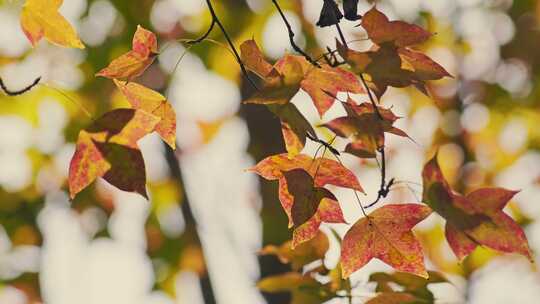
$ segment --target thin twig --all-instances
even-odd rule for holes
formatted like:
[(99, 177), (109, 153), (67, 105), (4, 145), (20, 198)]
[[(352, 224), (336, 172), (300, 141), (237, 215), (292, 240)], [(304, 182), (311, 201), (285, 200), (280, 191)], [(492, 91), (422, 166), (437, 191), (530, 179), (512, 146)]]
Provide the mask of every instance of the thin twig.
[(211, 23), (208, 29), (202, 36), (198, 38), (187, 42), (189, 44), (196, 44), (201, 42), (207, 38), (209, 36), (213, 29), (216, 23), (216, 19), (213, 18)]
[(295, 43), (294, 38), (295, 34), (293, 30), (292, 31), (292, 27), (286, 17), (277, 1), (278, 0), (271, 0), (278, 11), (283, 21), (284, 22), (288, 32), (290, 43), (293, 49), (300, 54), (308, 61), (313, 65), (320, 68), (321, 67), (319, 63), (318, 62), (314, 60)]
[(331, 144), (324, 141), (313, 136), (308, 133), (305, 135), (311, 140), (320, 144), (326, 148), (332, 153), (336, 155), (340, 155), (340, 153), (338, 150), (331, 146)]
[(16, 96), (21, 95), (29, 91), (39, 83), (41, 79), (41, 75), (40, 77), (36, 78), (30, 85), (20, 90), (19, 90), (14, 91), (7, 88), (2, 79), (1, 77), (0, 79), (0, 86), (6, 95), (11, 96)]
[[(227, 41), (232, 50), (237, 61), (245, 77), (252, 86), (258, 91), (260, 90), (257, 86), (249, 76), (248, 72), (244, 64), (241, 59), (240, 55), (237, 50), (229, 35), (221, 22), (217, 16), (217, 15), (210, 0), (206, 0), (207, 5), (213, 21), (211, 22), (217, 24)], [(207, 33), (209, 34), (213, 26), (213, 24)], [(201, 41), (205, 39), (203, 38)]]

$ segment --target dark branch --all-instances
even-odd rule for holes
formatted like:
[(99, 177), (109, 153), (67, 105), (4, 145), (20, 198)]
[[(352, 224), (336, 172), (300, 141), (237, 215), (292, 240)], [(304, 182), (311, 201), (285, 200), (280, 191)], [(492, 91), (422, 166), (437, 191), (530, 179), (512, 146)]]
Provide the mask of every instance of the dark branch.
[(209, 36), (213, 29), (216, 23), (216, 20), (214, 19), (212, 19), (212, 21), (208, 29), (202, 36), (198, 38), (187, 42), (189, 44), (196, 44), (201, 42), (207, 38)]
[(331, 146), (332, 145), (328, 143), (311, 135), (312, 134), (307, 133), (306, 136), (311, 140), (320, 144), (326, 148), (332, 153), (339, 156), (340, 154), (340, 152), (338, 150)]
[(237, 50), (229, 35), (221, 22), (217, 16), (213, 7), (211, 0), (206, 0), (207, 5), (212, 17), (212, 24), (207, 32), (200, 41), (202, 41), (211, 31), (213, 29), (214, 23), (217, 24), (227, 41), (232, 50), (235, 57), (245, 77), (252, 86), (257, 90), (259, 90), (257, 86), (249, 76), (248, 72), (244, 64), (241, 59), (240, 55)]
[(317, 67), (322, 67), (314, 60), (295, 43), (294, 39), (295, 33), (294, 33), (290, 24), (283, 12), (277, 1), (278, 0), (272, 0), (273, 3), (280, 15), (286, 26), (288, 32), (290, 43), (293, 49), (300, 54), (308, 61), (313, 65)]
[(40, 76), (33, 81), (33, 83), (26, 87), (20, 90), (14, 91), (7, 88), (4, 83), (2, 79), (0, 77), (0, 86), (6, 95), (11, 96), (16, 96), (21, 95), (29, 91), (39, 83), (41, 79), (41, 76)]

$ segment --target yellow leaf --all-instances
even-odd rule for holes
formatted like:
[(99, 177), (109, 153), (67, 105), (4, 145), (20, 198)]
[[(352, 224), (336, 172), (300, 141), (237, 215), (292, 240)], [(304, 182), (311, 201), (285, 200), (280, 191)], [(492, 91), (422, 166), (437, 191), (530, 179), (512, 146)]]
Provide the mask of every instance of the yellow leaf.
[(23, 31), (33, 46), (34, 46), (44, 37), (50, 42), (61, 46), (77, 48), (85, 48), (73, 27), (58, 11), (64, 0), (27, 0), (23, 7), (20, 20)]

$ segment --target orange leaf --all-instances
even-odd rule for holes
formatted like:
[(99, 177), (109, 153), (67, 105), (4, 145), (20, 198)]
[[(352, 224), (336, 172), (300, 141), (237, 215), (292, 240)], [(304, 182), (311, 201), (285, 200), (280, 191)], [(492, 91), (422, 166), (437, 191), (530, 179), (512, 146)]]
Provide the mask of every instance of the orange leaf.
[(157, 39), (154, 33), (147, 30), (140, 26), (138, 26), (133, 38), (132, 45), (132, 50), (115, 59), (105, 68), (95, 75), (113, 79), (131, 80), (141, 75), (153, 62), (158, 52), (157, 45)]
[[(382, 293), (366, 302), (366, 304), (399, 304), (418, 303), (418, 298), (413, 295), (408, 293), (398, 292), (389, 292), (385, 293)], [(420, 301), (421, 304), (425, 301)]]
[(363, 88), (355, 75), (340, 68), (336, 68), (324, 65), (320, 68), (313, 66), (303, 56), (286, 55), (277, 62), (273, 67), (268, 63), (253, 40), (249, 40), (241, 44), (242, 58), (245, 62), (247, 67), (262, 77), (265, 82), (263, 89), (253, 97), (247, 100), (246, 103), (267, 104), (287, 104), (296, 94), (300, 88), (309, 94), (316, 108), (321, 116), (332, 106), (335, 100), (334, 96), (339, 92), (359, 93), (363, 92)]
[(345, 152), (350, 153), (361, 158), (374, 158), (376, 154), (376, 150), (384, 146), (385, 137), (384, 134), (386, 132), (401, 136), (407, 137), (407, 134), (401, 130), (392, 126), (398, 117), (393, 114), (391, 110), (380, 107), (377, 108), (382, 117), (382, 121), (371, 103), (363, 103), (359, 105), (349, 98), (347, 102), (343, 104), (348, 116), (337, 118), (323, 125), (332, 131), (338, 136), (346, 138), (352, 138), (353, 142), (346, 146)]
[(329, 244), (328, 237), (323, 232), (317, 231), (316, 235), (310, 240), (301, 244), (294, 249), (291, 249), (291, 241), (288, 241), (279, 246), (269, 245), (265, 247), (261, 250), (260, 254), (265, 255), (276, 255), (282, 263), (290, 263), (293, 270), (299, 270), (304, 266), (314, 261), (322, 260), (329, 248)]
[(373, 258), (378, 258), (399, 271), (412, 273), (427, 278), (428, 274), (425, 269), (422, 249), (420, 244), (413, 234), (411, 229), (431, 213), (431, 209), (425, 206), (417, 204), (399, 204), (395, 205), (386, 205), (374, 211), (368, 217), (360, 218), (346, 234), (343, 240), (341, 255), (343, 274), (345, 278), (368, 263)]
[(291, 158), (286, 154), (281, 154), (268, 157), (260, 162), (250, 170), (268, 180), (276, 180), (283, 177), (283, 172), (289, 171), (295, 169), (302, 169), (306, 171), (313, 177), (316, 171), (315, 186), (322, 187), (328, 184), (364, 192), (353, 172), (352, 172), (338, 162), (327, 158), (320, 158), (314, 159), (304, 154), (299, 154)]
[(21, 14), (20, 20), (23, 31), (33, 46), (34, 46), (44, 37), (50, 42), (61, 46), (77, 48), (85, 48), (73, 27), (58, 11), (64, 0), (27, 0), (24, 5)]
[(145, 184), (146, 180), (144, 162), (142, 155), (137, 145), (137, 141), (152, 131), (159, 122), (159, 118), (146, 112), (130, 109), (118, 109), (107, 113), (94, 122), (92, 126), (80, 132), (75, 153), (70, 163), (69, 176), (69, 182), (70, 194), (72, 198), (94, 181), (98, 177), (102, 177), (113, 185), (124, 191), (133, 191), (147, 197)]
[(479, 244), (505, 253), (518, 253), (532, 259), (526, 236), (524, 232), (518, 224), (502, 210), (508, 202), (517, 192), (499, 188), (481, 188), (464, 196), (451, 190), (440, 169), (435, 157), (426, 164), (423, 170), (423, 182), (424, 186), (423, 197), (423, 202), (430, 206), (433, 210), (446, 219), (446, 238), (457, 257), (462, 259), (472, 252)]
[(416, 25), (407, 23), (402, 21), (391, 21), (382, 13), (374, 7), (363, 16), (361, 25), (367, 32), (369, 38), (376, 44), (380, 45), (384, 43), (391, 43), (399, 47), (403, 47), (421, 43), (429, 39), (432, 35), (431, 33)]
[(155, 130), (168, 145), (174, 150), (176, 146), (176, 114), (172, 106), (163, 95), (142, 85), (132, 82), (128, 83), (114, 79), (114, 82), (132, 106), (134, 109), (141, 110), (161, 118), (160, 122), (156, 126)]

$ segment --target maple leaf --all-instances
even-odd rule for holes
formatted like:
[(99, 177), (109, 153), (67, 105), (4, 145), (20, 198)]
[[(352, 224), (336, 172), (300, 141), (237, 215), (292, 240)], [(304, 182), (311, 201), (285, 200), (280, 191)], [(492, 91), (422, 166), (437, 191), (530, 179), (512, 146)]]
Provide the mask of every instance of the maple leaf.
[(291, 246), (293, 249), (304, 242), (308, 241), (316, 236), (322, 222), (333, 223), (346, 223), (342, 211), (337, 200), (331, 192), (324, 188), (319, 187), (315, 187), (314, 181), (310, 174), (302, 169), (294, 169), (283, 173), (284, 177), (279, 179), (279, 195), (280, 201), (289, 219), (289, 227), (293, 227), (293, 238)]
[[(283, 172), (290, 171), (296, 169), (302, 169), (309, 173), (314, 179), (314, 185), (317, 187), (322, 187), (326, 185), (334, 185), (340, 187), (353, 189), (365, 193), (360, 185), (354, 173), (342, 165), (337, 161), (325, 158), (320, 158), (314, 159), (306, 154), (299, 154), (292, 157), (285, 153), (276, 155), (270, 156), (261, 161), (254, 167), (248, 170), (256, 173), (267, 180), (277, 180), (283, 177)], [(317, 173), (315, 178), (315, 173)]]
[(291, 248), (292, 242), (288, 241), (279, 246), (270, 245), (266, 246), (261, 250), (260, 254), (265, 255), (276, 255), (279, 259), (281, 263), (288, 264), (290, 263), (293, 270), (299, 270), (304, 266), (314, 261), (322, 260), (329, 248), (329, 243), (328, 238), (322, 231), (317, 231), (316, 235), (311, 239), (297, 246), (293, 249)]
[(404, 47), (417, 44), (424, 42), (433, 35), (419, 26), (401, 21), (391, 21), (382, 13), (374, 7), (363, 16), (361, 25), (366, 31), (370, 40), (374, 43), (380, 45), (386, 43), (390, 43), (400, 47)]
[(26, 36), (34, 47), (44, 36), (50, 42), (61, 46), (77, 48), (83, 49), (84, 47), (75, 30), (72, 26), (58, 11), (64, 0), (27, 0), (23, 6), (20, 19), (21, 26)]
[(134, 35), (132, 42), (132, 50), (113, 60), (108, 66), (97, 73), (96, 76), (100, 76), (113, 79), (131, 80), (141, 75), (153, 62), (158, 52), (157, 45), (157, 39), (154, 33), (145, 29), (139, 25)]
[(69, 186), (71, 198), (88, 186), (98, 177), (102, 177), (110, 183), (120, 189), (126, 191), (137, 192), (147, 198), (145, 183), (146, 181), (144, 161), (140, 150), (137, 145), (137, 141), (152, 131), (159, 122), (160, 118), (146, 112), (132, 109), (116, 109), (105, 114), (94, 122), (89, 128), (80, 131), (75, 152), (70, 163), (69, 174)]
[(156, 126), (155, 130), (168, 145), (174, 150), (176, 146), (176, 114), (172, 106), (163, 95), (142, 85), (132, 82), (128, 83), (114, 79), (114, 82), (134, 109), (141, 110), (161, 118), (160, 122)]
[(242, 44), (241, 48), (243, 61), (249, 69), (262, 77), (265, 83), (264, 87), (254, 96), (246, 101), (246, 103), (265, 104), (288, 104), (300, 89), (309, 94), (321, 117), (332, 106), (336, 99), (331, 96), (336, 96), (338, 92), (359, 93), (363, 92), (363, 88), (355, 75), (340, 68), (331, 67), (327, 65), (323, 65), (319, 68), (312, 65), (302, 56), (286, 55), (282, 58), (269, 70), (270, 65), (264, 60), (264, 57), (253, 40), (248, 40)]
[(425, 206), (417, 204), (390, 204), (377, 209), (367, 217), (362, 218), (356, 222), (346, 234), (342, 243), (341, 259), (344, 279), (374, 258), (378, 258), (399, 271), (412, 273), (427, 278), (428, 274), (425, 269), (421, 245), (410, 230), (431, 213), (431, 209)]
[(465, 196), (452, 191), (444, 177), (435, 156), (423, 168), (423, 201), (446, 220), (445, 234), (448, 242), (453, 251), (460, 260), (470, 254), (479, 244), (499, 251), (509, 253), (518, 253), (532, 259), (526, 236), (523, 230), (512, 218), (502, 211), (508, 202), (517, 192), (499, 188), (482, 188), (471, 192)]
[(352, 50), (336, 41), (338, 52), (351, 67), (354, 72), (360, 74), (366, 74), (370, 87), (376, 94), (380, 98), (384, 93), (388, 86), (402, 88), (413, 85), (419, 89), (422, 93), (427, 94), (425, 87), (425, 82), (429, 80), (437, 80), (442, 78), (451, 76), (444, 68), (422, 53), (406, 48), (397, 48), (392, 45), (375, 46), (370, 50), (366, 52), (360, 52)]
[(381, 107), (376, 107), (382, 118), (382, 120), (371, 103), (363, 103), (359, 105), (349, 98), (343, 105), (348, 115), (344, 117), (340, 117), (322, 125), (334, 132), (338, 136), (346, 138), (352, 138), (352, 142), (346, 146), (345, 152), (349, 153), (361, 158), (375, 158), (377, 149), (383, 148), (385, 139), (384, 134), (386, 132), (404, 137), (408, 137), (406, 133), (392, 125), (399, 117), (395, 116), (390, 109), (386, 109)]
[[(328, 184), (357, 190), (363, 192), (363, 190), (354, 174), (349, 170), (336, 161), (324, 158), (315, 159), (303, 154), (299, 154), (291, 158), (286, 153), (267, 157), (250, 170), (258, 174), (268, 180), (279, 180), (279, 185), (278, 192), (281, 205), (288, 217), (289, 221), (289, 227), (294, 227), (292, 247), (295, 247), (303, 242), (307, 241), (315, 236), (322, 222), (335, 223), (344, 223), (345, 221), (339, 204), (331, 194), (320, 200), (317, 208), (307, 209), (313, 214), (308, 220), (298, 225), (298, 223), (303, 221), (308, 216), (300, 217), (300, 221), (293, 216), (294, 195), (289, 192), (288, 182), (285, 173), (297, 169), (303, 169), (314, 181), (308, 180), (308, 187), (322, 187)], [(301, 193), (301, 191), (293, 191), (297, 193)], [(304, 181), (308, 178), (306, 174)]]

